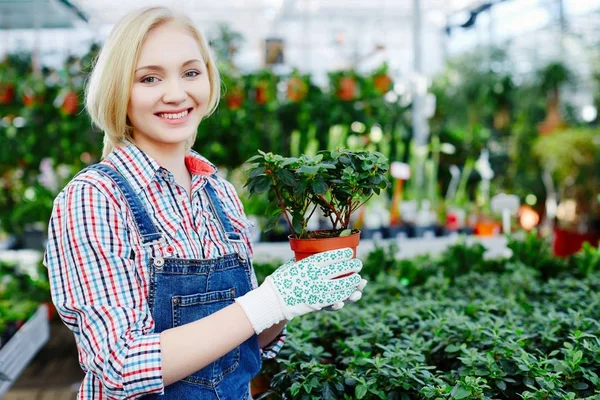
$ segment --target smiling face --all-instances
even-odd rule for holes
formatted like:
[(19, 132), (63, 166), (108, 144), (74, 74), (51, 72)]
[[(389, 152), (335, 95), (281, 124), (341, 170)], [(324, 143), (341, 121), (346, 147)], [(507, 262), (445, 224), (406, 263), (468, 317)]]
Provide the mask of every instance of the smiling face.
[(130, 122), (133, 127), (133, 140), (141, 149), (150, 147), (159, 148), (166, 151), (183, 148), (194, 135), (202, 118), (205, 114), (210, 94), (210, 84), (206, 64), (202, 57), (199, 44), (184, 28), (172, 23), (168, 23), (151, 30), (143, 44), (135, 71), (127, 113)]

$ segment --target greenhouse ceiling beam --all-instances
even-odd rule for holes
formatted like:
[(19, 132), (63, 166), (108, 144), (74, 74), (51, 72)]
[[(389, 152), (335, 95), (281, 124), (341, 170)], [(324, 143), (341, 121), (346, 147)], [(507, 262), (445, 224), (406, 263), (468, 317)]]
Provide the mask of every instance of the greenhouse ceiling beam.
[[(477, 19), (481, 13), (488, 12), (496, 5), (507, 1), (509, 0), (482, 0), (449, 14), (446, 29), (447, 34), (450, 34), (453, 29), (461, 28), (466, 29), (473, 28), (476, 24)], [(457, 16), (467, 16), (466, 20), (455, 21)]]
[(63, 4), (63, 5), (69, 9), (83, 21), (87, 23), (89, 20), (85, 13), (84, 13), (76, 6), (68, 0), (57, 0), (58, 2)]

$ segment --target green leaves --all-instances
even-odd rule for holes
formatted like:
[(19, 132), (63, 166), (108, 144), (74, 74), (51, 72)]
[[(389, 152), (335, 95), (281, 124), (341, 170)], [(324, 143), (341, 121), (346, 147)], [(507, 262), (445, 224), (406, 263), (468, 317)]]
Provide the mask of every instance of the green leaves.
[[(360, 302), (333, 313), (316, 313), (291, 322), (288, 326), (289, 335), (278, 361), (282, 365), (275, 379), (277, 393), (288, 398), (309, 399), (468, 399), (567, 399), (594, 398), (600, 385), (600, 339), (597, 322), (600, 318), (600, 271), (594, 271), (582, 278), (576, 269), (563, 271), (557, 277), (550, 277), (523, 263), (531, 255), (526, 251), (516, 253), (522, 258), (486, 260), (479, 246), (460, 244), (437, 257), (427, 256), (409, 260), (395, 260), (396, 248), (378, 249), (368, 256), (361, 273), (370, 280)], [(311, 382), (316, 376), (320, 386), (303, 387), (294, 395), (288, 391), (295, 383)], [(515, 248), (537, 248), (531, 243), (515, 243)], [(471, 263), (466, 267), (455, 266), (463, 263)]]
[(280, 182), (288, 186), (294, 186), (295, 182), (295, 178), (293, 173), (292, 172), (288, 170), (283, 169), (278, 171), (277, 171), (276, 175)]
[(387, 159), (380, 153), (364, 151), (352, 151), (344, 149), (339, 149), (332, 151), (319, 151), (315, 156), (285, 157), (276, 154), (259, 151), (259, 155), (252, 156), (247, 162), (252, 164), (246, 184), (251, 195), (268, 192), (272, 206), (280, 207), (296, 239), (308, 237), (307, 220), (318, 206), (331, 223), (331, 229), (345, 231), (349, 228), (350, 216), (373, 196), (390, 185), (386, 177), (389, 168)]
[(358, 386), (357, 384), (355, 391), (355, 395), (357, 399), (362, 399), (366, 394), (368, 389), (366, 385), (364, 384), (359, 384)]
[(319, 166), (315, 166), (303, 165), (298, 170), (299, 173), (301, 173), (309, 175), (314, 175), (318, 173), (321, 169)]
[(267, 192), (270, 188), (271, 184), (271, 178), (268, 176), (264, 175), (260, 175), (256, 177), (249, 189), (252, 193), (256, 193), (258, 194)]
[(471, 390), (460, 385), (457, 385), (451, 393), (453, 399), (464, 399), (470, 396), (471, 394)]
[(328, 189), (328, 187), (326, 183), (322, 180), (318, 180), (314, 182), (311, 184), (313, 192), (317, 195), (321, 195), (325, 194)]
[(570, 259), (571, 267), (579, 271), (580, 275), (584, 277), (587, 277), (591, 275), (595, 272), (600, 271), (600, 248), (593, 246), (586, 242), (583, 245), (583, 250), (576, 254)]

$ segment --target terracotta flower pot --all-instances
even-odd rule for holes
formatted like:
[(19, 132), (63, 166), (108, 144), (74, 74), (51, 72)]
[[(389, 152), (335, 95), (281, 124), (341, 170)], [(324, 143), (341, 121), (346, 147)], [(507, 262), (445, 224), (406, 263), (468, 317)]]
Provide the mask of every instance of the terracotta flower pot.
[(475, 233), (477, 236), (484, 237), (499, 235), (501, 232), (502, 227), (500, 223), (493, 221), (479, 221), (475, 226)]
[[(360, 239), (360, 231), (359, 231), (348, 236), (342, 237), (321, 238), (313, 239), (300, 239), (289, 237), (290, 246), (295, 255), (296, 261), (297, 261), (317, 253), (327, 251), (339, 249), (348, 247), (352, 249), (356, 258), (356, 248), (358, 247)], [(319, 233), (324, 231), (315, 231)]]
[(582, 249), (584, 243), (587, 242), (594, 246), (598, 245), (600, 237), (599, 233), (585, 233), (585, 234), (570, 230), (558, 228), (554, 228), (553, 243), (553, 251), (556, 256), (563, 257), (567, 257), (576, 253)]

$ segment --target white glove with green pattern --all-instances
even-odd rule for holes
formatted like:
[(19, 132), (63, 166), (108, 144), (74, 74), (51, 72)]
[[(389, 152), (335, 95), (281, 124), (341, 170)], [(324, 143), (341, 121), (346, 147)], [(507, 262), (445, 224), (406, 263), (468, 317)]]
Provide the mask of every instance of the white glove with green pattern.
[[(362, 268), (362, 262), (358, 259), (353, 259), (353, 251), (348, 248), (318, 253), (297, 262), (293, 259), (288, 261), (265, 279), (261, 286), (234, 300), (243, 308), (257, 335), (258, 333), (285, 319), (290, 320), (298, 316), (330, 306), (342, 304), (352, 296), (357, 300), (361, 297), (353, 294), (358, 291), (360, 293), (365, 284), (358, 273)], [(343, 275), (348, 275), (341, 278), (335, 278)]]
[(362, 298), (363, 289), (365, 288), (368, 282), (366, 279), (362, 279), (360, 284), (356, 288), (355, 292), (346, 300), (342, 302), (338, 302), (329, 307), (324, 308), (324, 310), (329, 311), (336, 311), (342, 309), (345, 305), (356, 302)]

